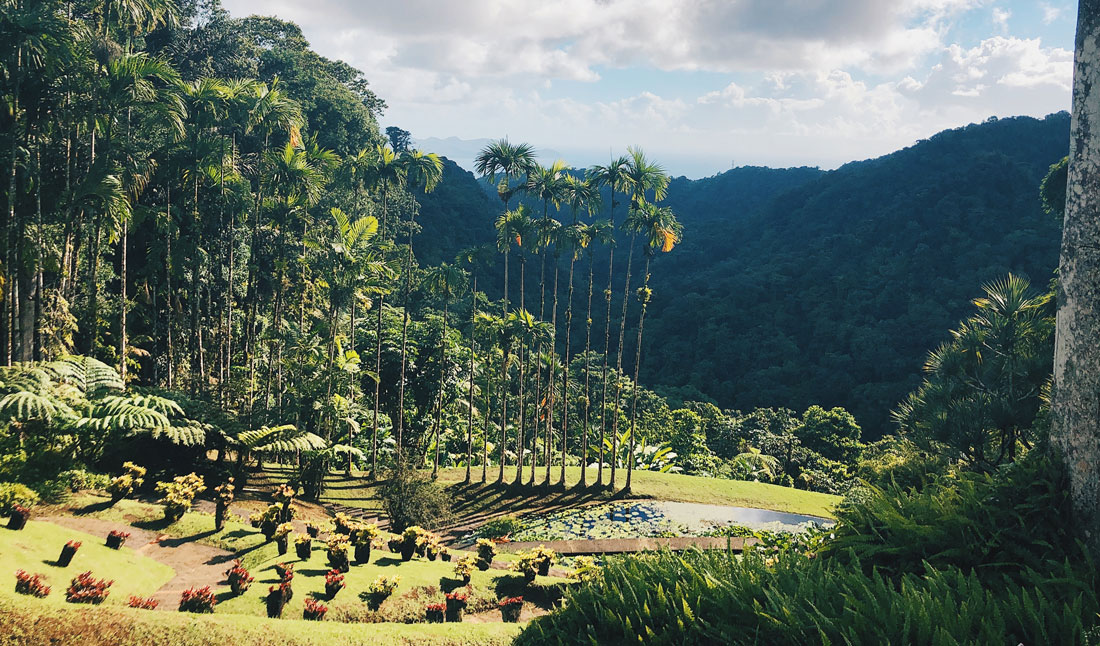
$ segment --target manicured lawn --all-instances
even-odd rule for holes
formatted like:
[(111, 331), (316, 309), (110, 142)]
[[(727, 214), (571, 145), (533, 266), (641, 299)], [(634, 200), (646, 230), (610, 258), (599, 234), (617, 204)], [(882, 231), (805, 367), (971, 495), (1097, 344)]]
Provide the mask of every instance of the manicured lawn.
[[(21, 532), (0, 527), (0, 590), (14, 594), (14, 571), (23, 569), (30, 573), (41, 573), (52, 588), (51, 594), (43, 601), (53, 604), (65, 604), (65, 591), (73, 577), (85, 571), (91, 571), (95, 578), (115, 580), (105, 604), (126, 604), (130, 595), (150, 596), (174, 576), (172, 568), (144, 556), (125, 546), (119, 550), (107, 549), (104, 536), (94, 536), (48, 523), (31, 520)], [(82, 544), (68, 568), (57, 567), (54, 563), (65, 543), (70, 540), (79, 540)]]
[[(755, 482), (730, 480), (636, 470), (632, 481), (633, 497), (663, 500), (758, 508), (831, 518), (833, 507), (841, 500), (838, 496)], [(490, 469), (488, 485), (480, 485), (480, 469), (473, 470), (474, 484), (467, 486), (460, 484), (465, 476), (465, 468), (441, 469), (439, 479), (455, 496), (461, 523), (463, 516), (471, 518), (488, 517), (502, 513), (517, 514), (543, 512), (549, 509), (575, 506), (614, 499), (611, 494), (603, 491), (581, 490), (572, 488), (580, 480), (580, 467), (568, 467), (566, 471), (566, 481), (571, 487), (565, 491), (543, 488), (544, 469), (537, 470), (536, 486), (513, 487), (493, 485), (497, 473)], [(356, 470), (350, 478), (342, 472), (330, 474), (322, 500), (372, 510), (380, 509), (375, 486), (366, 481)], [(291, 470), (269, 464), (267, 469), (250, 480), (251, 486), (272, 487), (292, 476)], [(595, 484), (595, 470), (589, 468), (586, 481)], [(625, 479), (625, 472), (617, 473), (617, 485), (621, 487)], [(551, 482), (558, 482), (559, 468), (553, 468)], [(514, 468), (506, 472), (506, 484), (514, 477)]]
[(457, 646), (506, 646), (520, 632), (521, 625), (500, 623), (424, 624), (347, 624), (328, 621), (320, 622), (287, 619), (273, 620), (259, 617), (223, 614), (222, 608), (212, 615), (193, 615), (184, 613), (136, 610), (120, 607), (60, 607), (47, 601), (15, 595), (6, 588), (0, 589), (0, 644), (7, 646), (54, 646), (60, 644), (86, 646)]

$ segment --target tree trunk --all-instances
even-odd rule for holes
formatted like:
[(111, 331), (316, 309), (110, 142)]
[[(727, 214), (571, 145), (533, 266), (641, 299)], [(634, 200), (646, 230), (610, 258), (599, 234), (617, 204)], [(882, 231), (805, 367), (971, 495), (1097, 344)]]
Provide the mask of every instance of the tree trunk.
[(475, 385), (476, 326), (477, 306), (477, 274), (473, 271), (472, 278), (470, 345), (470, 358), (468, 380), (468, 408), (467, 447), (466, 470), (464, 484), (469, 484), (471, 480), (472, 452), (472, 434), (474, 419)]
[(566, 487), (567, 434), (569, 411), (569, 395), (568, 391), (570, 367), (570, 348), (572, 324), (573, 292), (573, 284), (575, 261), (575, 249), (569, 248), (570, 259), (565, 318), (565, 338), (563, 360), (562, 389), (561, 455), (560, 476), (558, 486), (562, 488)]
[(1100, 548), (1100, 345), (1097, 341), (1100, 337), (1100, 0), (1082, 0), (1079, 4), (1075, 54), (1073, 106), (1064, 228), (1059, 273), (1059, 291), (1055, 346), (1053, 398), (1051, 408), (1051, 433), (1053, 442), (1061, 451), (1070, 479), (1076, 522), (1090, 548)]
[[(599, 459), (601, 474), (599, 480), (602, 487), (602, 471), (605, 460), (605, 449), (607, 425), (608, 363), (609, 352), (612, 299), (612, 289), (614, 250), (614, 239), (612, 239), (609, 249), (609, 259), (608, 282), (604, 295), (606, 303), (605, 326), (605, 343), (602, 364), (602, 385)], [(609, 487), (614, 488), (615, 474), (616, 470), (615, 451), (616, 436), (612, 434), (612, 444)]]
[[(593, 270), (593, 258), (591, 253), (588, 253), (588, 281), (586, 315), (586, 336), (584, 356), (584, 406), (583, 419), (582, 462), (582, 475), (588, 461), (587, 456), (590, 427), (590, 363), (592, 316), (592, 300), (594, 275)], [(597, 469), (598, 476), (596, 486), (600, 486), (602, 482), (602, 460)], [(586, 479), (582, 477), (581, 482), (581, 487), (587, 487)]]
[[(503, 483), (504, 477), (506, 440), (507, 414), (507, 401), (509, 392), (508, 381), (508, 365), (510, 357), (510, 341), (505, 340), (501, 368), (501, 415), (500, 432), (501, 436), (499, 473), (497, 483)], [(508, 311), (508, 286), (510, 241), (504, 252), (505, 267), (504, 284), (503, 321), (507, 321)]]
[[(633, 254), (636, 237), (636, 232), (631, 237), (624, 287), (617, 352), (615, 398), (613, 410), (614, 416), (612, 423), (612, 431), (613, 443), (617, 443), (618, 433), (618, 427), (620, 415), (619, 407), (621, 399), (621, 392), (622, 360), (625, 338), (625, 331), (628, 306)], [(614, 488), (616, 469), (613, 461), (611, 475), (610, 488)], [(617, 445), (613, 449), (613, 460), (617, 460)]]
[(446, 356), (447, 324), (449, 300), (447, 300), (448, 296), (444, 295), (445, 301), (443, 314), (441, 348), (441, 373), (435, 408), (435, 427), (434, 431), (435, 451), (432, 478), (436, 479), (438, 475), (440, 452), (439, 448), (441, 424), (443, 391), (445, 382), (446, 370)]
[[(372, 455), (371, 480), (377, 480), (378, 462), (378, 437), (380, 406), (381, 372), (381, 360), (383, 321), (384, 289), (380, 289), (376, 305), (377, 310), (376, 319), (375, 385), (372, 430)], [(380, 261), (384, 266), (385, 260), (385, 238), (388, 210), (386, 184), (382, 184), (382, 217), (379, 229), (379, 239), (383, 245), (383, 249), (380, 255)]]
[(639, 388), (638, 383), (642, 350), (643, 327), (649, 299), (647, 291), (650, 273), (651, 254), (647, 252), (645, 265), (644, 282), (639, 320), (632, 391), (630, 435), (630, 443), (627, 466), (627, 479), (623, 490), (623, 494), (630, 494), (635, 451), (636, 409)]
[(555, 266), (554, 277), (552, 314), (552, 323), (551, 358), (547, 384), (547, 415), (544, 445), (545, 478), (544, 485), (550, 487), (551, 471), (552, 439), (555, 399), (556, 346), (557, 317), (558, 311), (559, 258), (555, 255), (554, 268)]
[[(522, 476), (524, 457), (525, 428), (526, 416), (525, 383), (525, 367), (526, 339), (521, 338), (518, 356), (518, 369), (519, 385), (518, 389), (519, 413), (519, 424), (516, 437), (517, 457), (517, 468), (514, 486), (522, 485)], [(521, 270), (520, 279), (520, 312), (525, 314), (525, 256), (521, 250), (520, 257)]]
[(408, 238), (408, 248), (406, 260), (403, 302), (403, 315), (401, 353), (401, 364), (397, 410), (398, 419), (397, 432), (397, 448), (399, 459), (403, 452), (404, 404), (404, 398), (407, 363), (407, 346), (409, 315), (409, 302), (411, 290), (411, 276), (413, 257), (413, 248), (412, 243), (415, 212), (411, 211), (409, 221), (410, 226)]

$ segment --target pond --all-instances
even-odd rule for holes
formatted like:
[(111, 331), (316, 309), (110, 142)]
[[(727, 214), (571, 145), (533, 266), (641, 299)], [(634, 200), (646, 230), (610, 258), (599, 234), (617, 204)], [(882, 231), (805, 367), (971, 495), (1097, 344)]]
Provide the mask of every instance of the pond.
[(666, 501), (628, 501), (591, 506), (548, 514), (522, 517), (523, 529), (512, 535), (512, 540), (521, 541), (595, 539), (644, 537), (691, 536), (720, 533), (732, 527), (745, 528), (753, 531), (798, 532), (812, 525), (830, 526), (834, 522), (823, 518), (761, 509)]

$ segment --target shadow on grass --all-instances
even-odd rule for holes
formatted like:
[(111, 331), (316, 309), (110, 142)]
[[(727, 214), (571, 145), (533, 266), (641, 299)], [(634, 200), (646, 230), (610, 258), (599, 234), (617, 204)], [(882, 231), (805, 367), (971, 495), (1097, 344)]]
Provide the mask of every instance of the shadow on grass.
[(440, 590), (444, 593), (450, 593), (456, 589), (465, 587), (467, 585), (462, 580), (448, 577), (440, 577), (439, 584)]
[(114, 506), (110, 500), (105, 500), (99, 502), (91, 503), (78, 508), (73, 508), (72, 513), (79, 516), (92, 514), (104, 511)]
[(563, 597), (566, 584), (562, 583), (542, 584), (536, 582), (529, 585), (521, 574), (511, 576), (502, 576), (496, 579), (494, 586), (494, 591), (499, 598), (522, 596), (527, 602), (544, 609), (553, 608)]

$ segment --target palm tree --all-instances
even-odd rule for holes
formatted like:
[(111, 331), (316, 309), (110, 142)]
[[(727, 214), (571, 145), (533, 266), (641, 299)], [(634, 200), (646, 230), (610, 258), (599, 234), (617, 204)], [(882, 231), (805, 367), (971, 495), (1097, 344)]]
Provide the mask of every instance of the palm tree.
[[(507, 283), (507, 277), (510, 252), (513, 242), (522, 249), (523, 237), (529, 230), (532, 225), (527, 205), (519, 204), (516, 209), (508, 211), (499, 216), (495, 224), (497, 235), (497, 245), (504, 255), (504, 264)], [(511, 360), (511, 343), (506, 339), (503, 347), (504, 351), (501, 372), (502, 391), (501, 404), (501, 429), (502, 437), (501, 448), (501, 461), (498, 482), (503, 482), (505, 447), (505, 435), (507, 423), (507, 403), (509, 387), (508, 370)], [(507, 284), (504, 300), (507, 302)], [(503, 320), (511, 313), (505, 313)]]
[(573, 299), (573, 282), (575, 263), (581, 249), (580, 240), (580, 227), (576, 223), (576, 213), (574, 209), (574, 224), (563, 228), (561, 239), (562, 246), (569, 254), (569, 268), (565, 318), (565, 338), (562, 365), (562, 386), (561, 455), (559, 487), (566, 488), (565, 475), (567, 458), (569, 409), (569, 384)]
[[(545, 266), (549, 248), (553, 243), (561, 226), (560, 222), (552, 218), (543, 218), (536, 222), (537, 240), (533, 250), (540, 255), (540, 304), (538, 320), (545, 321)], [(534, 448), (537, 443), (537, 433), (543, 399), (541, 378), (543, 361), (540, 355), (536, 364), (536, 376), (533, 418), (535, 430), (532, 437), (532, 444), (533, 456), (531, 468), (531, 484), (534, 484), (537, 459), (537, 453)], [(541, 342), (537, 350), (538, 355), (543, 354), (543, 346)], [(547, 381), (547, 392), (549, 392), (550, 382)], [(553, 342), (552, 335), (549, 343)]]
[[(488, 357), (492, 357), (495, 351), (494, 340), (503, 338), (504, 323), (503, 319), (487, 312), (480, 312), (475, 322), (474, 334), (480, 329), (485, 337), (489, 342), (483, 354), (487, 357), (486, 364), (490, 364)], [(485, 396), (482, 465), (482, 472), (481, 481), (483, 485), (487, 480), (487, 469), (489, 458), (489, 440), (492, 415), (492, 404), (493, 382), (491, 372), (488, 368), (485, 372)]]
[[(415, 220), (415, 208), (409, 211), (409, 231), (407, 243), (407, 253), (405, 267), (405, 282), (404, 286), (401, 353), (401, 365), (399, 385), (398, 405), (397, 449), (400, 455), (402, 448), (404, 419), (404, 399), (407, 363), (407, 347), (412, 266), (413, 262), (413, 240)], [(433, 153), (426, 154), (415, 150), (402, 155), (402, 163), (405, 168), (409, 184), (427, 193), (432, 192), (442, 179), (443, 167), (442, 160)]]
[[(607, 285), (604, 295), (606, 304), (605, 323), (605, 341), (603, 353), (601, 411), (600, 431), (601, 437), (605, 437), (607, 428), (607, 391), (610, 342), (613, 276), (615, 241), (615, 226), (614, 211), (617, 204), (615, 197), (617, 192), (628, 192), (625, 178), (629, 162), (627, 157), (621, 156), (605, 165), (597, 165), (590, 168), (588, 176), (598, 186), (607, 188), (610, 192), (609, 217), (611, 239), (608, 245), (608, 273)], [(614, 474), (615, 465), (613, 461), (611, 470)]]
[[(577, 215), (580, 210), (586, 210), (590, 216), (600, 208), (601, 203), (599, 187), (595, 182), (568, 176), (565, 183), (565, 200), (569, 204), (573, 218), (572, 230), (569, 235), (570, 245), (573, 249), (570, 262), (570, 271), (568, 291), (569, 295), (566, 316), (566, 337), (564, 363), (566, 380), (563, 389), (563, 402), (566, 402), (566, 410), (563, 420), (563, 436), (568, 415), (567, 399), (565, 395), (568, 391), (568, 376), (570, 361), (570, 344), (572, 327), (573, 285), (573, 268), (580, 249), (587, 247), (588, 242), (585, 238), (585, 228), (578, 223)], [(581, 474), (580, 487), (586, 487), (586, 478), (588, 435), (587, 403), (585, 403), (586, 411), (583, 425)], [(591, 291), (591, 259), (589, 259), (590, 279), (590, 293)], [(563, 469), (565, 460), (565, 454), (563, 449)], [(586, 368), (586, 382), (588, 373)]]
[[(648, 160), (640, 149), (632, 147), (627, 149), (629, 154), (623, 180), (626, 188), (630, 194), (630, 217), (634, 217), (647, 200), (647, 193), (652, 192), (654, 202), (664, 198), (669, 178), (661, 166)], [(632, 231), (625, 277), (616, 364), (616, 370), (621, 376), (627, 313), (629, 299), (633, 252), (638, 230)], [(619, 409), (622, 381), (618, 379), (616, 386), (612, 438), (618, 438)], [(616, 470), (613, 462), (610, 483), (610, 487), (614, 488)]]
[[(438, 474), (440, 446), (440, 434), (443, 394), (446, 375), (446, 361), (448, 308), (451, 300), (460, 289), (465, 280), (465, 272), (456, 266), (446, 263), (442, 263), (428, 271), (425, 280), (425, 284), (430, 291), (442, 298), (444, 305), (442, 323), (442, 336), (440, 340), (441, 370), (435, 405), (434, 438), (435, 444), (435, 453), (432, 477), (436, 478)], [(472, 411), (472, 396), (470, 402)]]
[[(588, 266), (588, 283), (587, 296), (585, 356), (584, 415), (584, 431), (586, 440), (589, 434), (590, 408), (590, 376), (591, 356), (592, 300), (594, 281), (594, 263), (592, 242), (608, 245), (613, 243), (613, 233), (609, 220), (598, 220), (590, 224), (584, 225), (580, 231), (580, 243), (585, 252)], [(603, 466), (605, 434), (603, 425), (601, 425), (601, 432), (598, 444), (599, 448), (599, 456), (597, 482), (597, 487), (603, 486)], [(588, 461), (587, 453), (585, 450), (582, 454), (582, 465)]]
[(492, 248), (484, 246), (467, 248), (461, 252), (456, 260), (466, 266), (471, 278), (470, 358), (468, 384), (469, 388), (468, 399), (470, 405), (467, 428), (467, 451), (465, 484), (469, 484), (471, 480), (471, 465), (473, 457), (473, 439), (475, 388), (475, 359), (477, 351), (476, 332), (478, 316), (477, 305), (477, 282), (479, 273), (485, 269), (491, 261)]
[(623, 491), (629, 495), (631, 488), (631, 478), (634, 464), (636, 416), (639, 371), (642, 353), (642, 342), (645, 316), (651, 297), (651, 291), (648, 287), (650, 276), (650, 264), (653, 257), (658, 251), (666, 253), (671, 251), (682, 239), (682, 226), (669, 208), (643, 203), (636, 208), (625, 224), (633, 236), (642, 235), (644, 240), (643, 248), (645, 259), (644, 282), (637, 295), (641, 305), (637, 335), (631, 407), (630, 448), (628, 455), (627, 480)]

